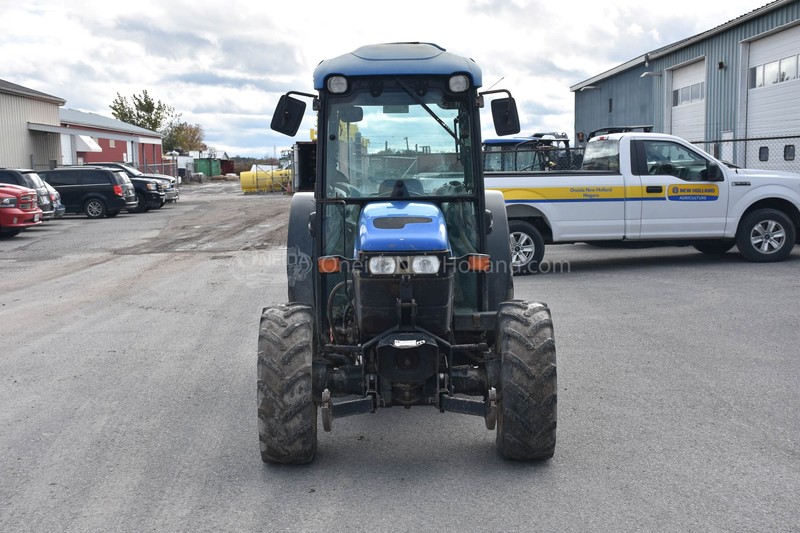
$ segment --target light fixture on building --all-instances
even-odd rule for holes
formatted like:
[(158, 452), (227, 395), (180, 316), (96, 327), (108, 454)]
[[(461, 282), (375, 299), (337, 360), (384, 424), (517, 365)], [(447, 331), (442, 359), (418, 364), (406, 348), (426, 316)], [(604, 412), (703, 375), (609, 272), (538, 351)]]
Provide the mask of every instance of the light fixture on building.
[(640, 78), (651, 77), (659, 77), (663, 74), (659, 71), (660, 72), (648, 71), (644, 71), (640, 76)]
[(588, 90), (593, 90), (600, 89), (600, 87), (598, 86), (588, 85), (579, 89), (580, 93), (581, 92)]

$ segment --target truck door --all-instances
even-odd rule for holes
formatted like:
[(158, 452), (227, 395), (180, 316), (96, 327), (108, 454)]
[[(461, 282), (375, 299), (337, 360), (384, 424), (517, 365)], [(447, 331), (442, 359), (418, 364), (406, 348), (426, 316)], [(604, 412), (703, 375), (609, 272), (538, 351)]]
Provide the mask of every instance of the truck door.
[(641, 239), (688, 238), (722, 238), (725, 228), (728, 200), (727, 183), (709, 180), (709, 165), (716, 164), (699, 152), (689, 147), (671, 140), (634, 140), (637, 160), (633, 170), (640, 175), (642, 196)]

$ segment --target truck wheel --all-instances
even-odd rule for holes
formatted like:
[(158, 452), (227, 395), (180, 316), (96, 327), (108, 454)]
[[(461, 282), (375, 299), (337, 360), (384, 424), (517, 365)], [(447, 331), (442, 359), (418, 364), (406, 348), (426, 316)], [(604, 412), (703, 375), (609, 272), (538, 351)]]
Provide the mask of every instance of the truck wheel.
[(317, 407), (313, 400), (312, 385), (312, 361), (314, 318), (310, 308), (302, 305), (290, 304), (264, 308), (262, 313), (259, 332), (257, 369), (258, 373), (257, 389), (259, 438), (262, 460), (269, 463), (300, 464), (311, 462), (315, 455), (317, 444)]
[(715, 255), (719, 255), (727, 253), (735, 244), (735, 240), (711, 240), (707, 241), (696, 242), (693, 247), (701, 253)]
[(556, 442), (557, 400), (556, 351), (550, 310), (545, 304), (520, 301), (512, 301), (499, 304), (495, 350), (501, 359), (500, 390), (498, 403), (497, 436), (498, 451), (504, 458), (518, 460), (541, 460), (553, 457)]
[(130, 212), (139, 213), (143, 213), (147, 210), (147, 206), (145, 197), (141, 193), (137, 193), (138, 206), (133, 210), (129, 210)]
[(736, 244), (740, 252), (747, 260), (755, 262), (774, 262), (784, 260), (791, 252), (796, 240), (796, 229), (791, 219), (784, 213), (775, 209), (766, 208), (754, 211), (745, 216), (741, 221), (736, 236)]
[(106, 208), (104, 202), (98, 199), (90, 199), (85, 203), (84, 207), (84, 211), (87, 217), (90, 218), (95, 219), (104, 217), (106, 213)]
[(539, 231), (535, 226), (522, 220), (509, 220), (509, 237), (511, 252), (512, 271), (516, 274), (522, 275), (536, 273), (540, 262), (544, 256), (545, 248), (544, 240)]

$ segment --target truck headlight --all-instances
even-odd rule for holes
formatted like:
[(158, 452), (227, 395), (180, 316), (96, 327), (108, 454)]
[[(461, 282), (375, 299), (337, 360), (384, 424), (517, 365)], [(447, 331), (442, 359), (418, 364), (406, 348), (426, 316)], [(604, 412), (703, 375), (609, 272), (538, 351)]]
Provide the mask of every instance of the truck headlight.
[(397, 266), (395, 258), (387, 256), (380, 256), (376, 257), (369, 258), (369, 270), (371, 274), (390, 275), (395, 273)]
[(415, 256), (412, 260), (412, 272), (415, 274), (435, 274), (439, 272), (440, 264), (440, 259), (435, 256)]

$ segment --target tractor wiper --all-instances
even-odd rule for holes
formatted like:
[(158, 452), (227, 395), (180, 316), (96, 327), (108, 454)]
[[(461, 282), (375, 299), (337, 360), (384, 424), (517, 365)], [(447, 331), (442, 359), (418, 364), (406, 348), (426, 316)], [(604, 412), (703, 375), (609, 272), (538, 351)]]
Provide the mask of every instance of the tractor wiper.
[(397, 84), (413, 99), (424, 109), (453, 137), (457, 144), (458, 144), (463, 148), (464, 146), (462, 142), (458, 137), (458, 136), (432, 109), (417, 96), (405, 82), (399, 79), (396, 79)]

